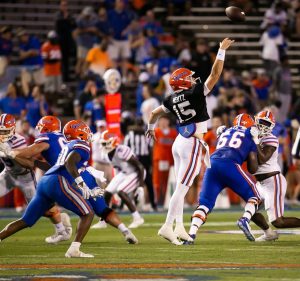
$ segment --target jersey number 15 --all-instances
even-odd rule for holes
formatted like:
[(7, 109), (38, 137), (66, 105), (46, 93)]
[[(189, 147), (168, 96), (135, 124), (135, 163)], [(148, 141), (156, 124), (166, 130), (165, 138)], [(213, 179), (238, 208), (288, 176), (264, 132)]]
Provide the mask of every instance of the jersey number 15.
[(173, 106), (173, 110), (175, 111), (180, 123), (187, 121), (192, 118), (196, 115), (196, 111), (195, 110), (190, 108), (188, 110), (187, 106), (188, 107), (191, 105), (189, 101), (185, 101), (178, 104), (174, 105)]

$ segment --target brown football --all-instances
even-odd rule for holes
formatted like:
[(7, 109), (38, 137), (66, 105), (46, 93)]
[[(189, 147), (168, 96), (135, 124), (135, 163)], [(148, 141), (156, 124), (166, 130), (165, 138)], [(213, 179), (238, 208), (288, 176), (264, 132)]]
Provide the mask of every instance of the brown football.
[(235, 22), (242, 22), (246, 20), (245, 14), (242, 9), (239, 8), (234, 6), (230, 6), (225, 9), (226, 16), (232, 21)]

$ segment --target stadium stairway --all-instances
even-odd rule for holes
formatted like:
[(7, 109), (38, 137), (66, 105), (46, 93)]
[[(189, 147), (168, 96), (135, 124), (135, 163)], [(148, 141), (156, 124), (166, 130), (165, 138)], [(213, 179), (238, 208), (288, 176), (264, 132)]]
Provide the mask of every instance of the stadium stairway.
[[(262, 68), (261, 50), (262, 48), (259, 42), (261, 31), (259, 27), (263, 20), (264, 13), (270, 5), (269, 1), (261, 1), (260, 2), (261, 7), (252, 14), (246, 16), (246, 21), (241, 23), (233, 23), (226, 17), (223, 7), (191, 7), (191, 15), (185, 15), (167, 16), (166, 21), (167, 25), (177, 30), (187, 38), (203, 38), (210, 42), (211, 47), (216, 45), (220, 40), (226, 37), (235, 39), (236, 43), (227, 51), (228, 59), (237, 71), (248, 69), (255, 69)], [(288, 53), (292, 74), (293, 88), (299, 97), (300, 94), (300, 78), (299, 74), (300, 52), (299, 50), (300, 42), (299, 38), (292, 37), (288, 42)], [(157, 14), (166, 14), (166, 9), (163, 7), (157, 7), (155, 10)]]

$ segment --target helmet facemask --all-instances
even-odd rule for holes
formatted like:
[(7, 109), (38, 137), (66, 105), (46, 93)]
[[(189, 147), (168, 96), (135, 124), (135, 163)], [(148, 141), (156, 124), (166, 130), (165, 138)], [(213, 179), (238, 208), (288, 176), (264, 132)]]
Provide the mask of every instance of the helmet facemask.
[(255, 118), (255, 122), (261, 136), (270, 134), (272, 131), (275, 125), (275, 124), (268, 120), (261, 118)]
[(7, 142), (14, 136), (15, 132), (15, 127), (9, 128), (4, 127), (6, 126), (0, 126), (0, 141), (1, 143), (5, 143)]

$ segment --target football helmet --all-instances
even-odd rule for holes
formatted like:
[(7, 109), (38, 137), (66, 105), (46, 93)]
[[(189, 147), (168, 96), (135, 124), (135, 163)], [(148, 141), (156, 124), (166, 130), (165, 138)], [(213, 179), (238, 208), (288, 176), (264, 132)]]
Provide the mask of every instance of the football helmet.
[(199, 78), (194, 78), (192, 77), (195, 72), (192, 71), (186, 68), (178, 68), (172, 73), (169, 79), (169, 83), (175, 93), (176, 92), (182, 90), (186, 90), (192, 88), (193, 86)]
[(71, 120), (65, 125), (63, 129), (63, 133), (68, 141), (79, 139), (84, 141), (91, 142), (92, 138), (92, 133), (90, 129), (87, 124), (82, 121), (78, 120)]
[(253, 119), (249, 114), (243, 113), (238, 115), (234, 118), (233, 125), (234, 126), (239, 126), (243, 127), (248, 128), (254, 125), (255, 123)]
[(259, 129), (259, 133), (262, 135), (269, 134), (271, 133), (275, 125), (275, 121), (276, 123), (274, 116), (270, 110), (266, 110), (259, 112), (255, 117), (255, 123), (258, 129)]
[(108, 152), (113, 150), (119, 144), (119, 140), (117, 136), (109, 131), (108, 129), (101, 134), (100, 142), (101, 148)]
[(8, 141), (14, 136), (16, 127), (16, 122), (14, 116), (10, 114), (1, 114), (0, 119), (0, 142), (4, 142), (3, 143)]
[(56, 132), (60, 132), (61, 130), (61, 122), (57, 117), (53, 116), (45, 116), (41, 118), (36, 126), (36, 130), (38, 130), (40, 134), (41, 133)]
[(109, 69), (104, 73), (103, 78), (105, 85), (106, 90), (109, 94), (113, 94), (117, 92), (118, 92), (119, 89), (121, 85), (121, 76), (119, 71), (115, 69)]

